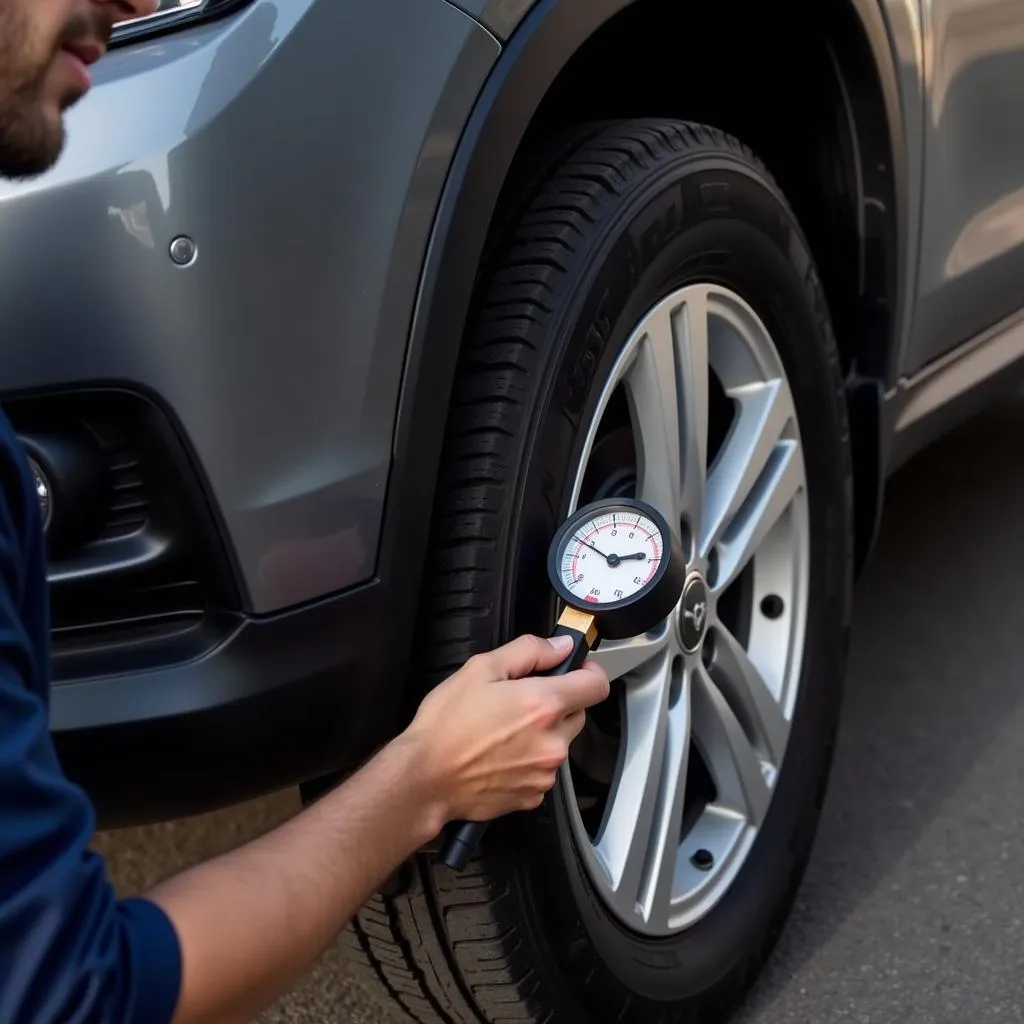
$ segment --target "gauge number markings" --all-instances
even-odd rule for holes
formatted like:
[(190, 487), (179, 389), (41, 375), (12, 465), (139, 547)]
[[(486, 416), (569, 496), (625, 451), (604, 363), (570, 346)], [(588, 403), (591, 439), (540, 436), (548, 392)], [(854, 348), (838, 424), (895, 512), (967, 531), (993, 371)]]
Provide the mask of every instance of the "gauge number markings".
[[(561, 575), (564, 583), (572, 593), (589, 603), (602, 603), (602, 595), (610, 585), (611, 597), (604, 593), (603, 602), (620, 601), (634, 596), (653, 578), (662, 556), (663, 546), (659, 528), (643, 515), (637, 513), (635, 522), (619, 520), (616, 513), (608, 513), (591, 519), (570, 536), (562, 555)], [(628, 561), (640, 561), (647, 571), (632, 575), (631, 584), (610, 576), (618, 577), (620, 568), (628, 569)], [(596, 571), (581, 569), (580, 563), (589, 558)], [(580, 587), (588, 578), (595, 582), (584, 595)]]

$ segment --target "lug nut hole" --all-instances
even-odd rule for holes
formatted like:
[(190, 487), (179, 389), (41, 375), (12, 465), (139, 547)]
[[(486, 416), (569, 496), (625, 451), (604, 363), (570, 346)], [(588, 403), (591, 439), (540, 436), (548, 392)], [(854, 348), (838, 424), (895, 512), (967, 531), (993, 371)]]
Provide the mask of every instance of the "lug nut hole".
[(708, 871), (713, 867), (715, 862), (713, 854), (706, 849), (700, 848), (691, 857), (691, 862), (695, 868), (701, 871)]
[(767, 619), (775, 620), (781, 617), (785, 609), (785, 605), (781, 597), (773, 594), (765, 597), (762, 601), (760, 607), (762, 613)]

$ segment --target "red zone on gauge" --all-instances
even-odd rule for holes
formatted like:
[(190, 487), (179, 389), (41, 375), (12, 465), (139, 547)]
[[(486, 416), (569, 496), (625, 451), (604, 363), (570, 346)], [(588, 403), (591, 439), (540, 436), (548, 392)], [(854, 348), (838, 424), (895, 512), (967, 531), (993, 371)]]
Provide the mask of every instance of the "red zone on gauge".
[(621, 512), (600, 515), (582, 525), (569, 540), (563, 552), (561, 577), (566, 587), (581, 601), (593, 604), (614, 603), (631, 597), (646, 586), (654, 575), (663, 552), (663, 542), (657, 526), (642, 514)]

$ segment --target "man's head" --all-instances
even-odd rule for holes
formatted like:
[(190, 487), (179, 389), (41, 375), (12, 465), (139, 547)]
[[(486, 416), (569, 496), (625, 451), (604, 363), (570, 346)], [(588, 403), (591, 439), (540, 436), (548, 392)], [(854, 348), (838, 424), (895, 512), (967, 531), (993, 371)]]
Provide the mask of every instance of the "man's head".
[(0, 0), (0, 176), (19, 177), (39, 174), (54, 164), (62, 151), (64, 140), (63, 112), (83, 96), (90, 86), (88, 67), (104, 54), (112, 29), (118, 22), (152, 13), (160, 0)]

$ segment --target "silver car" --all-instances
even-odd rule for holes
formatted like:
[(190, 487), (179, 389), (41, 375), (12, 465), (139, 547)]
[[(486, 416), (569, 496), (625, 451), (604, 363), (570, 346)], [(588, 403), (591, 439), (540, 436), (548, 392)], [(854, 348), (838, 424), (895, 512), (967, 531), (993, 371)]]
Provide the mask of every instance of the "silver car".
[(683, 630), (678, 608), (652, 632), (600, 648), (614, 697), (594, 711), (545, 807), (494, 824), (479, 857), (458, 875), (424, 849), (366, 907), (347, 935), (353, 961), (380, 998), (423, 1024), (442, 1022), (711, 1022), (724, 1019), (752, 982), (786, 919), (812, 846), (839, 718), (852, 589), (876, 534), (886, 477), (913, 453), (1018, 380), (1024, 353), (1024, 5), (986, 0), (847, 0), (826, 4), (687, 4), (648, 0), (166, 0), (159, 14), (123, 28), (89, 98), (73, 110), (64, 158), (42, 178), (0, 186), (0, 386), (8, 413), (31, 452), (47, 520), (54, 655), (53, 725), (67, 770), (87, 787), (106, 825), (173, 817), (298, 784), (310, 800), (401, 728), (425, 691), (472, 655), (523, 631), (549, 631), (558, 612), (545, 575), (545, 549), (558, 524), (580, 504), (602, 497), (641, 496), (667, 516), (711, 596), (699, 630)]

